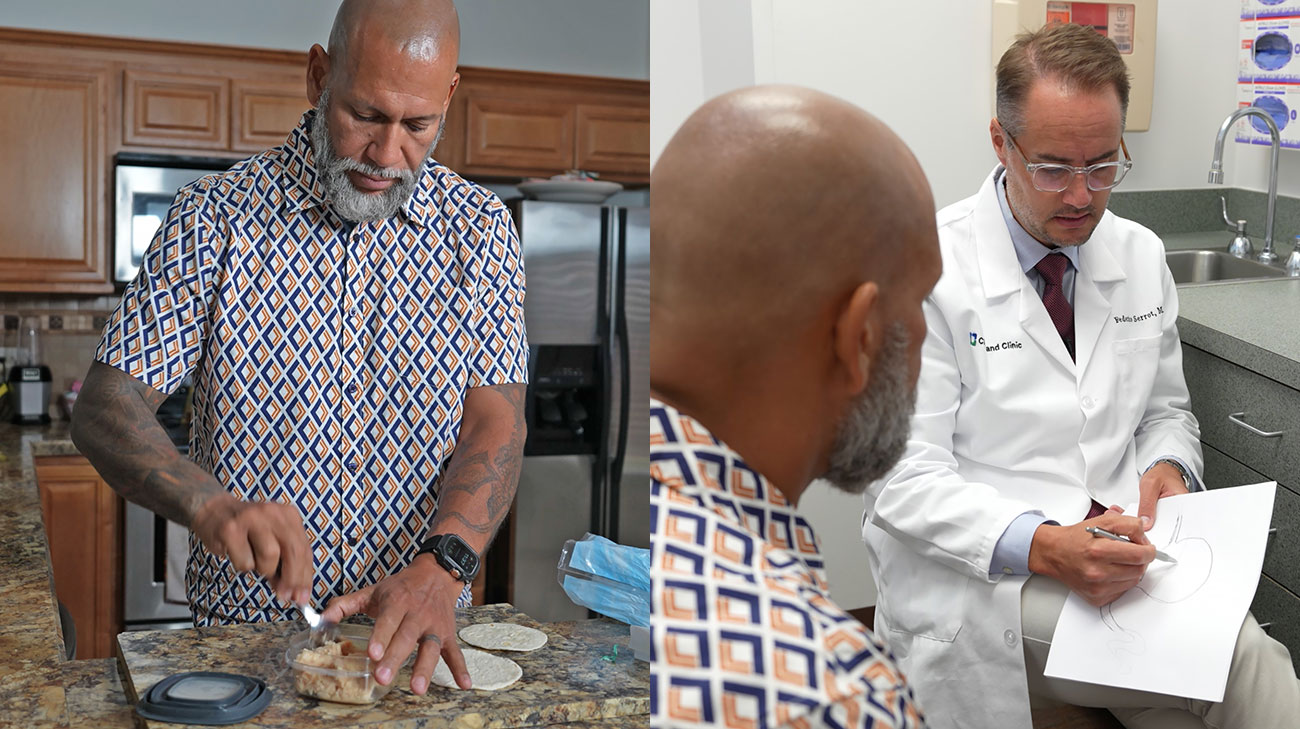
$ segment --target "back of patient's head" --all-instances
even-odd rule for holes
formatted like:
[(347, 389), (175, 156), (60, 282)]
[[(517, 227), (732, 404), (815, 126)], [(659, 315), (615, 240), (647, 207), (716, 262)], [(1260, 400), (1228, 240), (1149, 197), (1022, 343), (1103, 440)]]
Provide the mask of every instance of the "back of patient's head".
[(694, 112), (663, 150), (652, 173), (652, 377), (659, 383), (677, 369), (683, 356), (698, 357), (698, 364), (739, 367), (758, 363), (783, 346), (806, 340), (808, 328), (820, 326), (865, 281), (877, 281), (883, 298), (889, 296), (890, 280), (905, 271), (910, 233), (933, 224), (934, 206), (924, 176), (908, 149), (882, 122), (852, 104), (820, 92), (788, 85), (745, 88), (713, 99)]

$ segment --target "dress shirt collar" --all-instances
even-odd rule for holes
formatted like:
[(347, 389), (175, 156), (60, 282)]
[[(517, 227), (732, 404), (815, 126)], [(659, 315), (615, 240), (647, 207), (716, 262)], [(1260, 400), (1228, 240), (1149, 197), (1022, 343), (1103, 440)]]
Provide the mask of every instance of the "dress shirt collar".
[(1005, 186), (1005, 168), (1000, 166), (995, 172), (995, 187), (1000, 208), (1008, 229), (1022, 271), (1027, 274), (1035, 267), (1042, 258), (1056, 251), (1063, 253), (1070, 261), (1076, 271), (1079, 269), (1079, 246), (1064, 246), (1057, 248), (1050, 248), (1032, 237), (1015, 218), (1009, 206)]

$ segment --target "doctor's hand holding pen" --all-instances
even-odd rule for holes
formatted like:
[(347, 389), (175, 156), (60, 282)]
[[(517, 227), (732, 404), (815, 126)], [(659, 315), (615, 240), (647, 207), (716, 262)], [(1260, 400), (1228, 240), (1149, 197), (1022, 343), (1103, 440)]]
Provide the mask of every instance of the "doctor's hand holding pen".
[[(1046, 575), (1059, 580), (1094, 606), (1103, 606), (1115, 600), (1141, 580), (1148, 564), (1156, 557), (1156, 549), (1145, 536), (1143, 524), (1138, 517), (1124, 515), (1117, 506), (1094, 518), (1068, 526), (1042, 524), (1035, 532), (1030, 550), (1028, 567), (1032, 573)], [(1132, 543), (1110, 539), (1098, 539), (1086, 530), (1090, 525), (1130, 539)]]

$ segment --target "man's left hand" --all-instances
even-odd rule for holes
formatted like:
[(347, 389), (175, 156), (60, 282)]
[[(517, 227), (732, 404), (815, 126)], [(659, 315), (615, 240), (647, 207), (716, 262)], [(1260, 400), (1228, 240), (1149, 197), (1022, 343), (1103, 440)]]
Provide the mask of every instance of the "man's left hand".
[(1154, 525), (1157, 501), (1164, 497), (1188, 493), (1188, 490), (1178, 469), (1165, 461), (1156, 464), (1141, 477), (1139, 485), (1140, 498), (1138, 514), (1143, 523), (1144, 530), (1148, 530)]
[(375, 679), (384, 686), (390, 683), (405, 660), (418, 645), (419, 653), (413, 667), (410, 688), (417, 695), (424, 695), (440, 656), (447, 664), (458, 685), (463, 689), (471, 689), (471, 681), (456, 636), (455, 605), (464, 585), (438, 564), (432, 555), (420, 554), (406, 568), (373, 585), (330, 601), (322, 615), (324, 619), (336, 622), (348, 616), (363, 612), (375, 618), (375, 624), (368, 648), (369, 657), (379, 664), (374, 671)]

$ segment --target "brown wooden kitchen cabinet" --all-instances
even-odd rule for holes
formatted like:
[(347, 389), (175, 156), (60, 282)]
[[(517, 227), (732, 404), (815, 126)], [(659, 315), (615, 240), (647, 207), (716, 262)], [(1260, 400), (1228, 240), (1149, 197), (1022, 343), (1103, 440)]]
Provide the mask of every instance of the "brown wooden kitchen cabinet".
[(77, 638), (76, 659), (113, 657), (115, 638), (122, 629), (122, 500), (102, 479), (86, 459), (81, 455), (35, 458), (35, 467), (57, 596), (74, 618)]
[(107, 113), (113, 89), (108, 65), (69, 59), (54, 50), (38, 49), (17, 53), (0, 45), (0, 160), (4, 160), (4, 174), (0, 174), (0, 291), (108, 292), (107, 193)]
[[(103, 37), (0, 27), (0, 159), (6, 163), (0, 182), (0, 292), (112, 293), (110, 270), (115, 155), (121, 152), (239, 158), (282, 143), (307, 108), (305, 76), (307, 53)], [(546, 177), (574, 168), (598, 172), (605, 179), (638, 186), (649, 183), (649, 83), (641, 81), (462, 67), (460, 84), (450, 106), (437, 159), (466, 177), (513, 181), (530, 176)]]
[(576, 135), (575, 165), (577, 169), (600, 171), (607, 178), (629, 177), (634, 178), (649, 178), (649, 107), (642, 106), (579, 105), (576, 112)]
[(466, 177), (512, 178), (534, 176), (547, 177), (574, 168), (600, 173), (602, 179), (640, 185), (649, 181), (649, 90), (647, 82), (471, 68), (461, 70), (461, 82), (451, 105), (445, 139), (438, 149), (439, 159)]
[(289, 68), (267, 68), (267, 77), (246, 78), (147, 72), (133, 69), (125, 70), (124, 93), (124, 146), (174, 147), (191, 152), (206, 150), (255, 153), (282, 143), (308, 108), (305, 80), (276, 80), (277, 76), (287, 75)]
[(232, 81), (231, 124), (231, 148), (238, 151), (257, 152), (283, 143), (289, 134), (298, 124), (302, 115), (310, 106), (306, 96), (306, 81), (300, 78), (294, 81), (275, 82), (264, 80), (236, 79)]
[(191, 149), (227, 149), (230, 144), (229, 80), (223, 77), (151, 72), (128, 68), (124, 73), (124, 143), (128, 145), (144, 145), (173, 146)]

